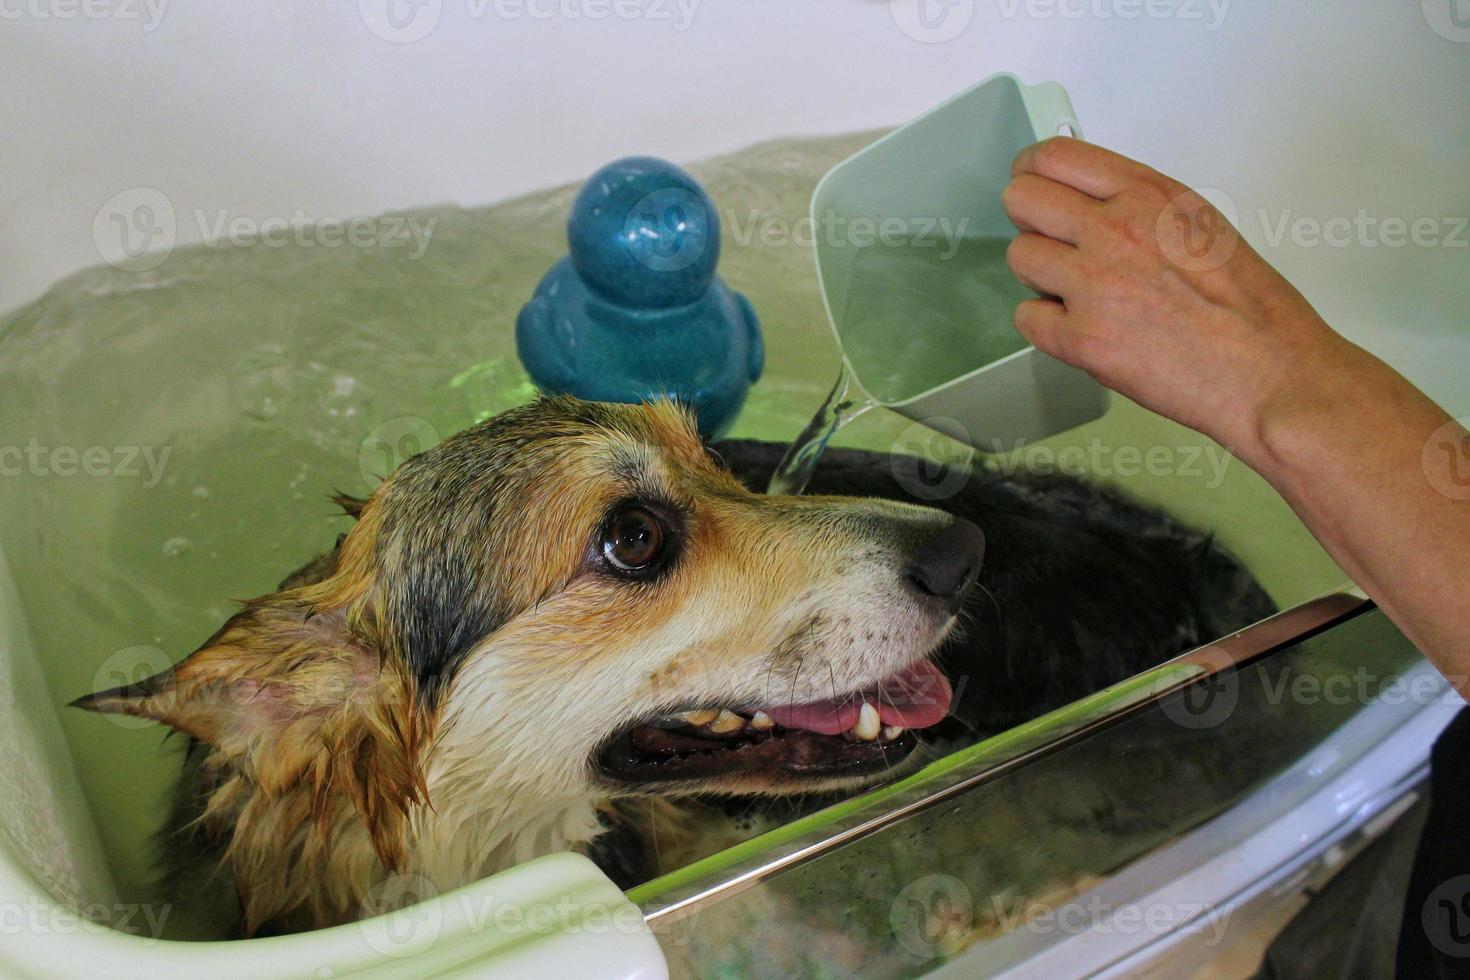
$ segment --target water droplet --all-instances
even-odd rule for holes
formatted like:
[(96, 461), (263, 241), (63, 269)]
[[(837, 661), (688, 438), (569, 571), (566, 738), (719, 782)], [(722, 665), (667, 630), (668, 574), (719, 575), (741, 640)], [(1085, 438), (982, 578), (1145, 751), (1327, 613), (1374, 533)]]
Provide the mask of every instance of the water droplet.
[(165, 541), (162, 546), (163, 554), (168, 557), (179, 557), (191, 550), (192, 544), (187, 538), (179, 536), (171, 538)]
[(245, 406), (243, 411), (246, 416), (261, 421), (272, 421), (279, 415), (279, 407), (271, 397), (267, 396), (260, 399), (258, 403)]

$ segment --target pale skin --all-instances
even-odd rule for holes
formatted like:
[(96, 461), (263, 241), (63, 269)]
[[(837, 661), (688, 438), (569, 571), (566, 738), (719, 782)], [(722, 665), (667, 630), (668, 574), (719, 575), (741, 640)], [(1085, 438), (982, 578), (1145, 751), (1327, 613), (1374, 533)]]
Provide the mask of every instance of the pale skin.
[(1080, 140), (1058, 137), (1026, 148), (1015, 159), (1003, 204), (1020, 233), (1009, 248), (1008, 263), (1021, 281), (1046, 297), (1021, 303), (1015, 325), (1036, 347), (1084, 370), (1123, 395), (1217, 440), (1272, 484), (1336, 561), (1462, 693), (1470, 691), (1470, 435), (1418, 389), (1377, 358), (1335, 333), (1298, 291), (1247, 244), (1211, 205), (1184, 185), (1138, 162)]

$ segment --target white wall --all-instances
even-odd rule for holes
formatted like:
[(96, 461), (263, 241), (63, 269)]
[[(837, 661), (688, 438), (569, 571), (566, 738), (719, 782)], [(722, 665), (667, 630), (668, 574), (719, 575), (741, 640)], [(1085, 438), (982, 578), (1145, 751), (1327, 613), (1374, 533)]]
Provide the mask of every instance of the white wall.
[[(1470, 212), (1470, 8), (1466, 0), (1330, 3), (1319, 0), (1078, 0), (684, 0), (553, 0), (194, 0), (0, 0), (0, 310), (28, 301), (64, 274), (98, 261), (92, 222), (107, 199), (134, 186), (157, 188), (184, 214), (198, 207), (245, 217), (346, 216), (443, 201), (477, 204), (580, 177), (611, 157), (637, 151), (686, 160), (774, 136), (847, 130), (901, 121), (994, 70), (1013, 70), (1029, 81), (1055, 77), (1067, 86), (1090, 138), (1141, 158), (1194, 184), (1223, 189), (1241, 212), (1244, 232), (1306, 290), (1337, 325), (1405, 368), (1457, 411), (1470, 411), (1463, 371), (1470, 357), (1470, 247), (1369, 247), (1383, 218), (1432, 218), (1439, 238)], [(1363, 208), (1371, 231), (1346, 246), (1267, 245), (1258, 210), (1269, 220), (1355, 218)], [(388, 3), (428, 35), (405, 44), (382, 40)], [(199, 237), (189, 221), (179, 223), (180, 243)], [(922, 2), (932, 30), (916, 20)]]

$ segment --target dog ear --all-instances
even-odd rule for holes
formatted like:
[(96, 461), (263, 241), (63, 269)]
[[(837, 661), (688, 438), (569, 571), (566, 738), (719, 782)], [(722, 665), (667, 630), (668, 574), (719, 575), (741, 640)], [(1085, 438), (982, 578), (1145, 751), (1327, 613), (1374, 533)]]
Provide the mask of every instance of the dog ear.
[(250, 603), (197, 651), (172, 668), (140, 682), (89, 695), (72, 703), (87, 710), (130, 715), (158, 721), (210, 745), (269, 797), (296, 791), (308, 794), (312, 815), (324, 834), (344, 795), (365, 819), (383, 864), (398, 868), (404, 855), (405, 819), (410, 806), (427, 799), (421, 769), (421, 726), (408, 673), (384, 662), (362, 628), (353, 629), (342, 609), (315, 613), (288, 592)]

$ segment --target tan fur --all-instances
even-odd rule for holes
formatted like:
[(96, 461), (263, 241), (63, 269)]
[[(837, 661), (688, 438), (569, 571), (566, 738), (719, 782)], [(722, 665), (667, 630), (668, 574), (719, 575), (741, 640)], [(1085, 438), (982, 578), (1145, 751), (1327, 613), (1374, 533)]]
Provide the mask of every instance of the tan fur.
[[(211, 745), (203, 826), (222, 842), (246, 915), (246, 932), (289, 915), (318, 926), (353, 919), (369, 889), (391, 871), (421, 874), (446, 890), (535, 855), (584, 845), (598, 832), (598, 806), (616, 792), (594, 774), (590, 760), (607, 737), (642, 717), (703, 703), (800, 703), (866, 687), (930, 652), (951, 626), (904, 593), (897, 573), (905, 532), (931, 530), (943, 515), (903, 504), (833, 498), (774, 498), (751, 493), (709, 458), (685, 414), (673, 405), (595, 406), (557, 398), (505, 414), (405, 463), (364, 505), (328, 576), (249, 603), (194, 655), (140, 687), (93, 695), (83, 706), (155, 718)], [(685, 514), (683, 550), (671, 572), (656, 582), (614, 581), (597, 563), (593, 538), (609, 509), (621, 499), (653, 494)], [(426, 588), (460, 588), (464, 620), (495, 623), (427, 692), (414, 672)], [(751, 773), (680, 786), (679, 792), (780, 792), (824, 788), (786, 776)]]

